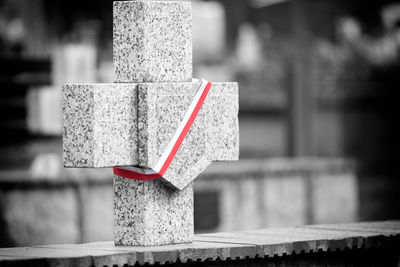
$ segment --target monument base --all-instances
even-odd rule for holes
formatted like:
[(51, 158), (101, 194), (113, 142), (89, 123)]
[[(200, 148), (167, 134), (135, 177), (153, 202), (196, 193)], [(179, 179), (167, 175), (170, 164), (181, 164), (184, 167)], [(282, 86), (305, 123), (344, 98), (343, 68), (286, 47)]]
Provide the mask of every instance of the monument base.
[(185, 245), (176, 245), (157, 247), (117, 247), (111, 242), (103, 242), (80, 244), (47, 245), (30, 247), (0, 248), (0, 266), (46, 266), (53, 267), (86, 266), (101, 267), (124, 266), (163, 266), (167, 267), (176, 266), (239, 266), (364, 266), (399, 266), (400, 250), (400, 221), (386, 221), (380, 222), (301, 226), (246, 231), (196, 235), (194, 243)]
[(114, 237), (115, 245), (132, 246), (151, 246), (172, 244), (189, 243), (193, 242), (194, 237), (193, 202), (193, 182), (181, 191), (172, 189), (165, 184), (160, 179), (148, 181), (141, 181), (128, 179), (114, 175)]

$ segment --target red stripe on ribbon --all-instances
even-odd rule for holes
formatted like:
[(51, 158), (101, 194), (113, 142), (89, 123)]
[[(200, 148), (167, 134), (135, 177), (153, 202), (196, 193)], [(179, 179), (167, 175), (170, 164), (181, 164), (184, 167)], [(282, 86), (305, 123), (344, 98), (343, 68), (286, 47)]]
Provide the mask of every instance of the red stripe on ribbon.
[(121, 169), (114, 167), (114, 174), (118, 176), (130, 179), (139, 180), (152, 180), (160, 178), (163, 176), (170, 165), (181, 145), (183, 141), (191, 127), (199, 112), (212, 86), (211, 82), (208, 82), (205, 88), (200, 97), (200, 98), (195, 107), (185, 126), (179, 136), (171, 151), (159, 172), (155, 174), (144, 174), (129, 170)]
[(163, 177), (159, 174), (144, 174), (129, 170), (122, 169), (115, 167), (113, 169), (115, 175), (126, 178), (130, 179), (139, 180), (144, 180), (144, 181), (148, 180), (152, 180), (157, 179)]
[(208, 82), (196, 106), (189, 119), (181, 133), (178, 139), (166, 160), (164, 164), (159, 173), (162, 177), (163, 176), (175, 156), (188, 132), (199, 112), (211, 87), (212, 86), (210, 82)]

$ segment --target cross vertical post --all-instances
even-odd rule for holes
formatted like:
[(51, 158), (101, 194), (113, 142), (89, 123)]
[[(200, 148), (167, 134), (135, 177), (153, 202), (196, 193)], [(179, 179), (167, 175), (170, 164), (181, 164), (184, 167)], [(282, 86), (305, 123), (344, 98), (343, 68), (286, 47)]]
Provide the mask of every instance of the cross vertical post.
[[(113, 59), (114, 57), (114, 84), (81, 84), (65, 85), (63, 89), (64, 100), (63, 109), (63, 134), (64, 166), (69, 167), (114, 167), (114, 233), (116, 245), (152, 246), (192, 242), (194, 237), (193, 204), (193, 180), (215, 160), (238, 160), (238, 83), (211, 83), (192, 78), (192, 43), (191, 30), (192, 18), (191, 1), (157, 1), (137, 0), (114, 2)], [(159, 171), (160, 161), (163, 167)]]

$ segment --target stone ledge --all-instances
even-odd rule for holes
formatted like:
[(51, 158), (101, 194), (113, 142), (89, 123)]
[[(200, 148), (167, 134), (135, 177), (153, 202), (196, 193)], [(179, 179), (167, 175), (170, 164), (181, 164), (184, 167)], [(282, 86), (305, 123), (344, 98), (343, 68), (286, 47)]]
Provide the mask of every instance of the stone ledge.
[[(335, 174), (334, 173), (350, 172), (354, 173), (356, 169), (355, 163), (350, 160), (338, 158), (330, 158), (324, 159), (310, 158), (296, 159), (278, 158), (276, 159), (241, 159), (236, 162), (221, 162), (215, 163), (208, 168), (199, 178), (203, 180), (208, 180), (217, 178), (227, 178), (232, 179), (239, 178), (246, 174), (247, 176), (261, 174), (264, 176), (271, 175), (279, 176), (304, 175), (323, 173)], [(0, 188), (4, 190), (7, 189), (15, 189), (47, 186), (48, 187), (55, 187), (76, 186), (82, 184), (112, 184), (112, 178), (113, 174), (111, 168), (89, 169), (91, 168), (65, 168), (60, 171), (59, 177), (52, 179), (44, 177), (33, 177), (29, 170), (23, 171), (0, 171)]]
[(153, 247), (117, 247), (111, 242), (90, 243), (76, 245), (70, 244), (29, 247), (9, 248), (0, 249), (0, 266), (30, 266), (34, 265), (55, 266), (128, 266), (148, 264), (162, 264), (179, 262), (184, 263), (208, 261), (282, 257), (307, 253), (316, 253), (349, 250), (388, 248), (398, 247), (400, 243), (400, 221), (386, 221), (382, 222), (371, 222), (323, 225), (317, 225), (235, 232), (197, 235), (194, 243), (188, 244)]

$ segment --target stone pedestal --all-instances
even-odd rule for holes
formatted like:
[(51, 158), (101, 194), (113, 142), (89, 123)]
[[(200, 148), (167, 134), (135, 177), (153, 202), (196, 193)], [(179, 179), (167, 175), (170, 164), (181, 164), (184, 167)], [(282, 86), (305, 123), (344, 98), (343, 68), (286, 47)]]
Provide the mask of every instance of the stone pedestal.
[(193, 230), (193, 183), (190, 184), (182, 190), (173, 189), (165, 185), (162, 180), (142, 181), (127, 179), (122, 177), (114, 176), (114, 236), (116, 245), (135, 246), (147, 246), (162, 245), (193, 242), (194, 233)]

